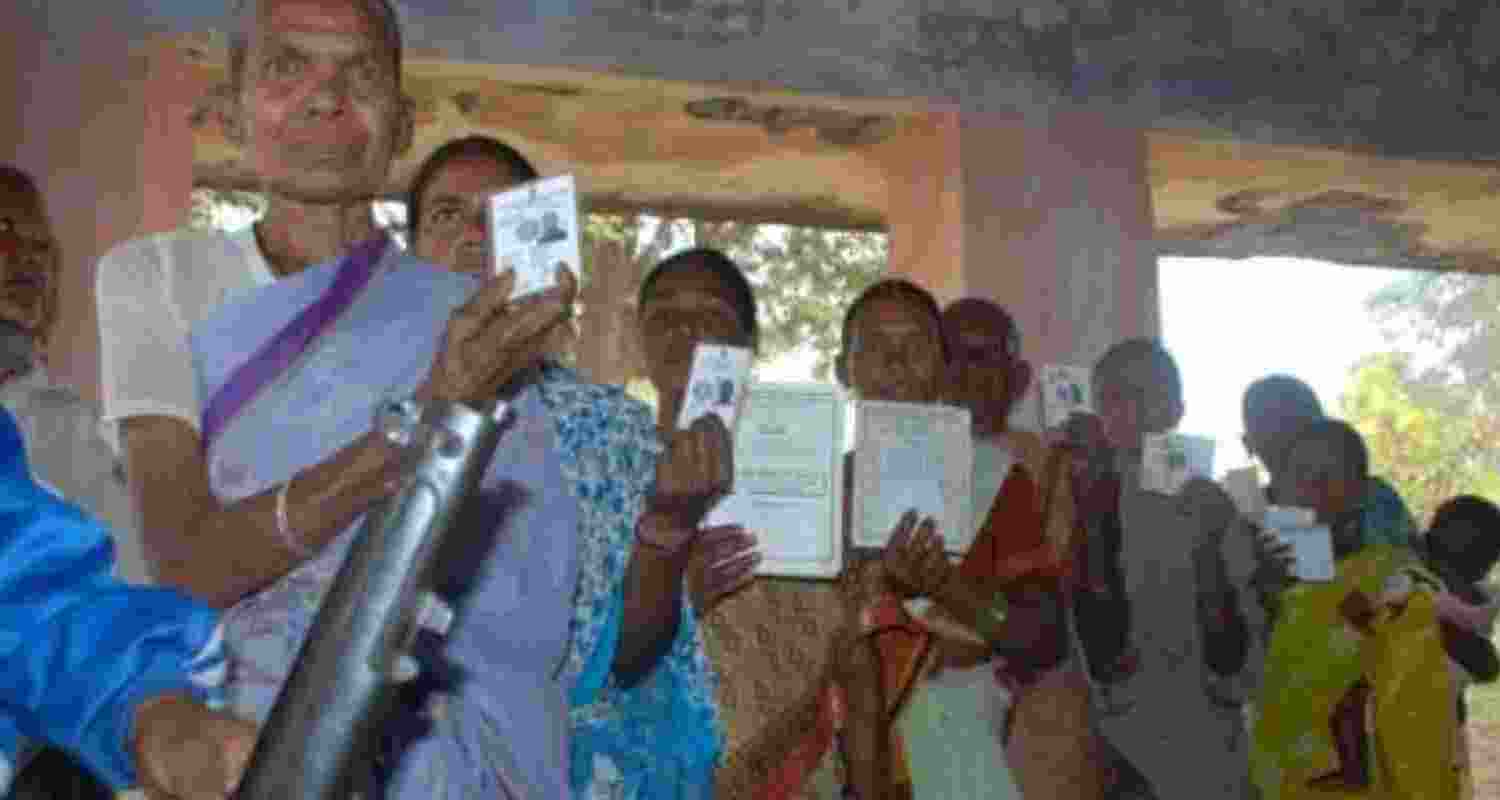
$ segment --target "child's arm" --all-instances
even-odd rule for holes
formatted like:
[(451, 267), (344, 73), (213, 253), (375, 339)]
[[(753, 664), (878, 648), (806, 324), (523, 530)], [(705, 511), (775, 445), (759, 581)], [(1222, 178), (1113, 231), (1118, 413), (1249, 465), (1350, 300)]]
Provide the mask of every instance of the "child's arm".
[[(112, 578), (113, 560), (109, 535), (99, 524), (10, 470), (0, 475), (0, 703), (23, 736), (67, 749), (115, 789), (137, 784), (136, 744), (153, 753), (172, 748), (162, 743), (158, 727), (166, 719), (160, 710), (136, 717), (146, 703), (162, 696), (215, 700), (226, 670), (217, 613), (172, 590), (125, 586)], [(190, 738), (196, 729), (185, 724), (179, 726), (177, 739)], [(185, 722), (191, 715), (178, 713), (170, 719)]]
[(1493, 643), (1487, 638), (1446, 620), (1440, 620), (1439, 626), (1443, 647), (1448, 656), (1466, 671), (1475, 682), (1488, 683), (1500, 678), (1500, 657)]
[(1453, 592), (1444, 591), (1437, 594), (1435, 600), (1437, 613), (1439, 618), (1474, 633), (1486, 632), (1492, 630), (1499, 606), (1493, 602), (1478, 604), (1469, 603)]

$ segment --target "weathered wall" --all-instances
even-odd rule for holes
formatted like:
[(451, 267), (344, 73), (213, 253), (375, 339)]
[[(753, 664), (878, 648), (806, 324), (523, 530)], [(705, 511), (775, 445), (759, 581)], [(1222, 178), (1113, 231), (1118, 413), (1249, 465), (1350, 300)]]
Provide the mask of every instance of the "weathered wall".
[[(976, 0), (551, 0), (404, 0), (401, 4), (412, 49), (470, 61), (587, 67), (686, 80), (767, 84), (820, 93), (961, 99), (967, 108), (1013, 113), (1040, 110), (1063, 101), (1096, 104), (1126, 125), (1182, 124), (1230, 133), (1241, 139), (1363, 148), (1391, 156), (1489, 160), (1500, 154), (1494, 110), (1500, 97), (1499, 5), (1469, 0), (1324, 0), (1308, 3), (1230, 0), (1141, 4), (1117, 0), (1038, 0), (1003, 2)], [(122, 0), (115, 15), (122, 25), (184, 31), (213, 26), (223, 13), (217, 0)], [(50, 14), (59, 29), (98, 14), (94, 0), (54, 0)]]
[(164, 42), (134, 42), (120, 35), (112, 17), (98, 14), (89, 26), (64, 39), (46, 38), (47, 15), (24, 3), (0, 10), (0, 27), (20, 41), (6, 52), (20, 78), (15, 88), (0, 88), (0, 109), (16, 118), (0, 156), (33, 174), (45, 194), (49, 214), (62, 251), (61, 306), (52, 355), (52, 370), (58, 378), (77, 386), (92, 398), (97, 390), (97, 326), (92, 290), (97, 259), (114, 244), (145, 232), (167, 230), (179, 224), (187, 207), (192, 182), (191, 133), (182, 114), (196, 88), (171, 78), (177, 50)]
[[(1010, 310), (1022, 333), (1023, 355), (1037, 365), (1052, 363), (1091, 365), (1109, 346), (1126, 337), (1158, 335), (1157, 267), (1144, 132), (1115, 126), (1095, 115), (1073, 112), (1028, 117), (949, 110), (932, 113), (925, 123), (877, 150), (888, 170), (890, 271), (913, 278), (930, 289), (945, 303), (966, 295), (990, 298)], [(1017, 427), (1038, 428), (1040, 411), (1034, 386), (1014, 415)]]

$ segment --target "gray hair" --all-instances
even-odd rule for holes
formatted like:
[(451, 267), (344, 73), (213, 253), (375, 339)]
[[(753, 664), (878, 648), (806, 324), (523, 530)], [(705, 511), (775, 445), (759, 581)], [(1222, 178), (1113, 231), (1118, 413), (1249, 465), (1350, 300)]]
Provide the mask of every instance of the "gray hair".
[[(248, 53), (252, 31), (257, 22), (261, 4), (260, 0), (234, 0), (229, 30), (228, 62), (230, 82), (233, 86), (239, 86)], [(393, 72), (399, 85), (403, 60), (403, 48), (399, 15), (390, 0), (354, 0), (379, 26), (385, 43), (391, 52), (393, 61)]]
[(1180, 421), (1184, 411), (1180, 373), (1174, 359), (1158, 340), (1149, 338), (1131, 338), (1114, 345), (1096, 364), (1093, 375), (1096, 383), (1109, 383), (1129, 388), (1137, 392), (1144, 399), (1145, 427), (1147, 433), (1160, 433), (1174, 428)]

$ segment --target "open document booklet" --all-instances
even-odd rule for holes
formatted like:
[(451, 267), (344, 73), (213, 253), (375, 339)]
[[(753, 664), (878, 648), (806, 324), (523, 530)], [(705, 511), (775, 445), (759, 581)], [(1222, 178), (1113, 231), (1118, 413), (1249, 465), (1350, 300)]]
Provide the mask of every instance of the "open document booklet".
[(974, 462), (970, 415), (968, 410), (949, 406), (875, 402), (856, 403), (856, 432), (851, 529), (851, 544), (858, 548), (882, 548), (887, 542), (892, 529), (907, 510), (914, 509), (923, 517), (933, 516), (949, 553), (965, 553), (974, 538), (971, 482)]
[(793, 577), (832, 578), (841, 573), (843, 562), (843, 486), (842, 473), (845, 402), (837, 388), (829, 384), (752, 383), (735, 435), (735, 491), (717, 505), (705, 522), (710, 525), (738, 523), (757, 535), (762, 556), (758, 574)]

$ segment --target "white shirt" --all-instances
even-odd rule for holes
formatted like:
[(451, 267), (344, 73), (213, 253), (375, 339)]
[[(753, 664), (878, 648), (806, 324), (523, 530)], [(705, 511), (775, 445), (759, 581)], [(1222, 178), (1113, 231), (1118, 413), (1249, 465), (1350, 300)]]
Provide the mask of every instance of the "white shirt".
[(275, 278), (256, 243), (252, 227), (232, 233), (181, 231), (135, 239), (112, 248), (98, 263), (96, 290), (100, 336), (101, 436), (119, 453), (118, 422), (131, 417), (152, 415), (179, 418), (198, 431), (202, 405), (189, 340), (190, 330), (222, 304), (240, 294), (272, 283)]
[(97, 435), (97, 411), (69, 387), (53, 383), (43, 367), (38, 367), (29, 374), (0, 385), (0, 403), (14, 414), (26, 445), (28, 462), (34, 478), (55, 493), (79, 505), (107, 525), (114, 539), (118, 576), (133, 583), (150, 582), (141, 548), (138, 526), (129, 492), (111, 451)]

